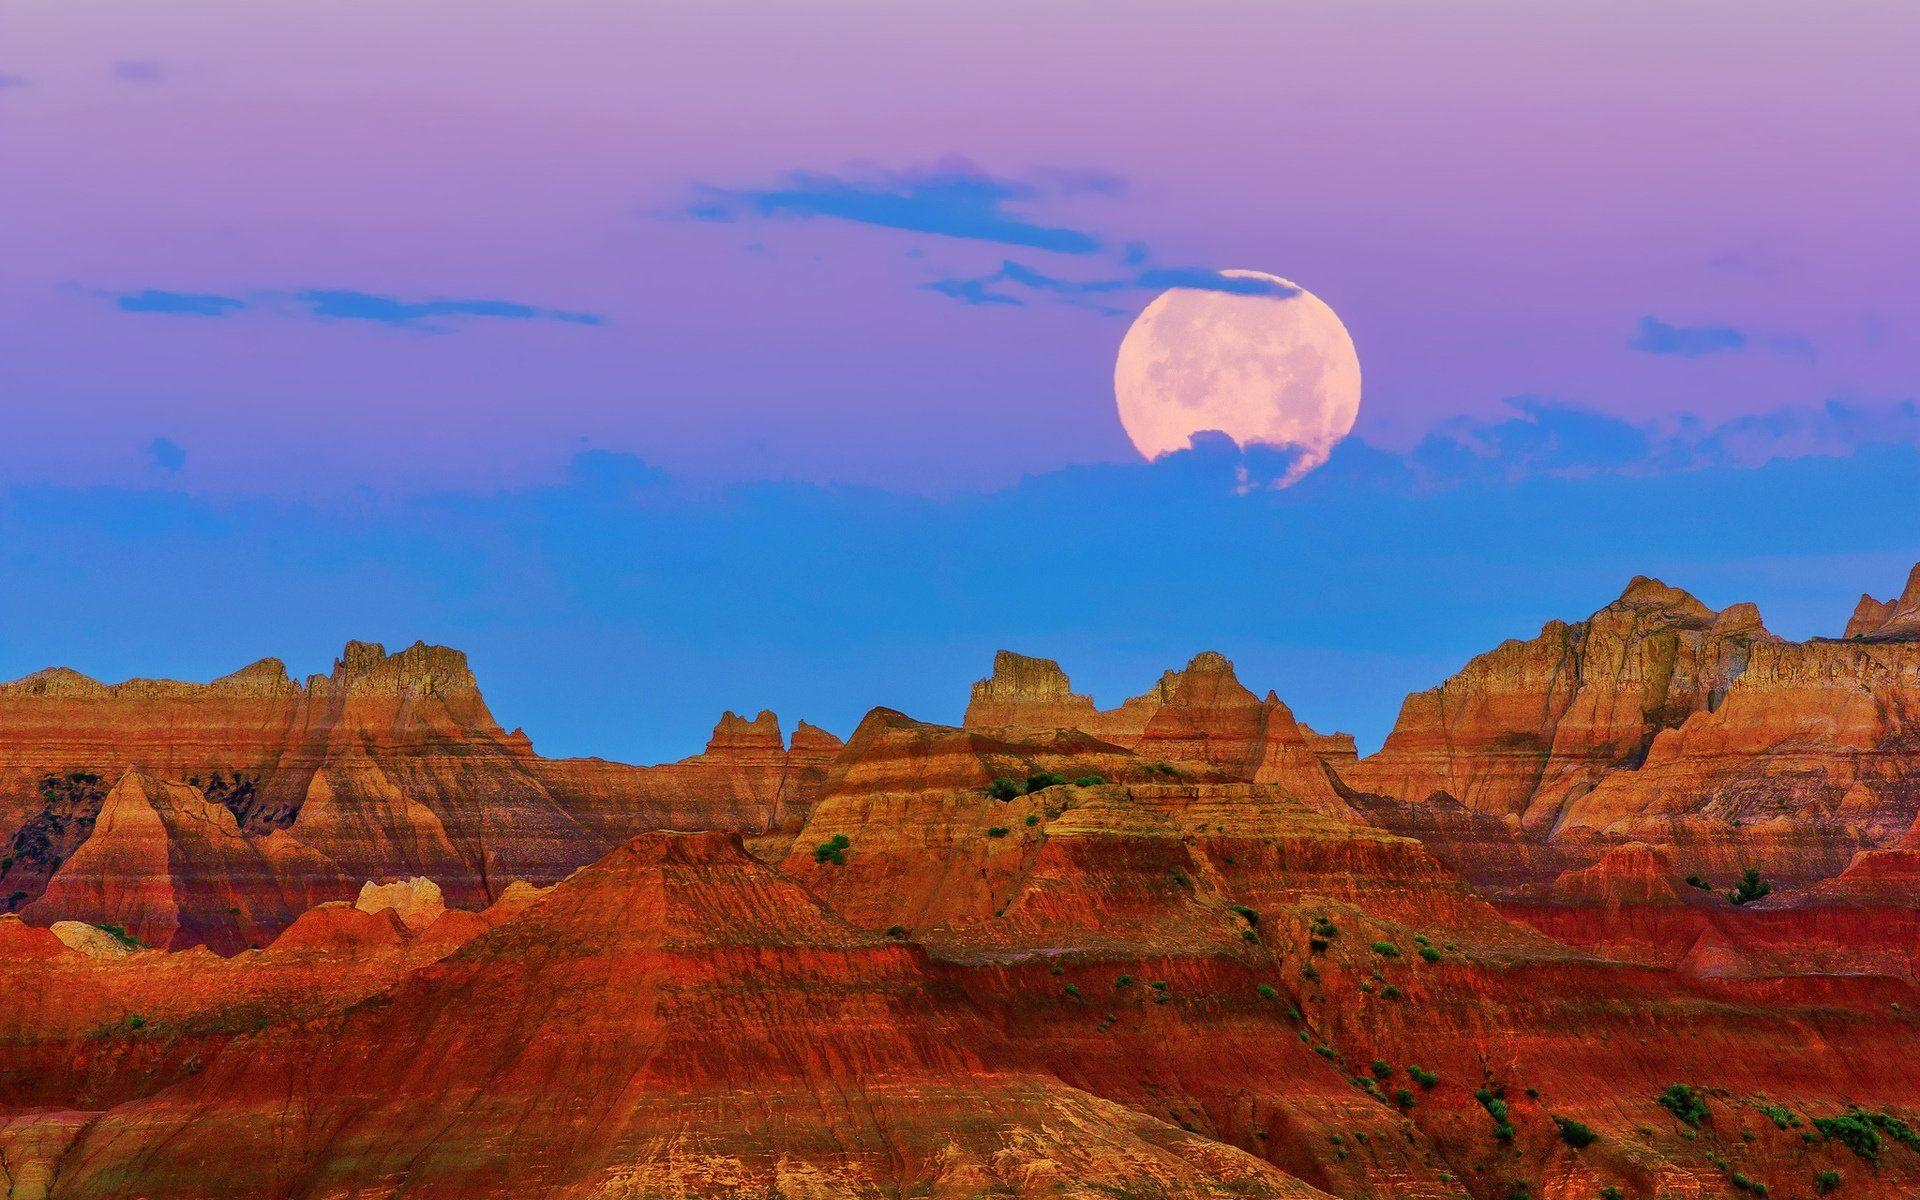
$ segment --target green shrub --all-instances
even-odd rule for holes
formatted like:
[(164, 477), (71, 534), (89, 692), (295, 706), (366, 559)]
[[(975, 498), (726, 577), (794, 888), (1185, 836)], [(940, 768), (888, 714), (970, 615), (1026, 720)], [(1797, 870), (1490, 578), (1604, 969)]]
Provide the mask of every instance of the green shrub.
[(1699, 875), (1695, 874), (1690, 874), (1685, 879), (1685, 883), (1691, 887), (1702, 890), (1711, 890), (1711, 885)]
[(1556, 1115), (1553, 1119), (1562, 1141), (1572, 1148), (1579, 1149), (1585, 1148), (1597, 1140), (1598, 1136), (1592, 1129), (1581, 1122), (1570, 1118)]
[(1097, 774), (1088, 774), (1076, 778), (1071, 782), (1078, 787), (1092, 787), (1103, 786), (1108, 782), (1104, 777)]
[(1392, 1099), (1396, 1105), (1403, 1108), (1411, 1108), (1415, 1102), (1415, 1097), (1412, 1091), (1404, 1087), (1395, 1088)]
[(1827, 1138), (1840, 1141), (1858, 1156), (1869, 1161), (1877, 1160), (1881, 1147), (1880, 1135), (1872, 1124), (1862, 1119), (1859, 1113), (1848, 1113), (1835, 1117), (1815, 1118), (1812, 1125)]
[(1259, 937), (1256, 931), (1250, 928), (1239, 931), (1241, 939), (1250, 943), (1258, 943)]
[(816, 846), (813, 852), (816, 862), (843, 865), (845, 861), (845, 852), (850, 846), (850, 841), (845, 834), (834, 834), (829, 840)]
[(1401, 954), (1401, 949), (1393, 943), (1386, 941), (1374, 941), (1370, 947), (1374, 953), (1387, 958), (1398, 958)]
[(1797, 1127), (1801, 1124), (1798, 1116), (1786, 1107), (1778, 1105), (1762, 1103), (1758, 1107), (1762, 1113), (1770, 1119), (1777, 1129), (1784, 1130)]
[(1258, 915), (1256, 911), (1246, 905), (1238, 904), (1229, 904), (1230, 910), (1246, 921), (1249, 926), (1258, 926)]
[(141, 1014), (131, 1014), (125, 1018), (128, 1029), (135, 1031), (142, 1029), (147, 1023), (147, 1018)]
[(1692, 1088), (1682, 1083), (1676, 1083), (1669, 1086), (1657, 1099), (1657, 1103), (1686, 1125), (1698, 1127), (1709, 1115), (1704, 1099), (1694, 1092)]
[(1326, 939), (1316, 936), (1309, 939), (1309, 947), (1310, 953), (1318, 954), (1327, 950), (1330, 944)]
[(1022, 788), (1018, 781), (1007, 777), (998, 777), (992, 781), (987, 790), (989, 795), (994, 799), (1001, 801), (1008, 801), (1022, 794)]
[(1499, 1141), (1506, 1143), (1512, 1143), (1516, 1132), (1513, 1125), (1503, 1121), (1496, 1125), (1493, 1131), (1493, 1136)]
[(1025, 824), (1029, 827), (1037, 826), (1040, 822), (1041, 817), (1037, 814), (1028, 814), (1025, 818)]
[(1298, 1008), (1290, 1005), (1286, 1010), (1285, 1014), (1288, 1020), (1296, 1022), (1302, 1020), (1302, 1015)]
[(1822, 1195), (1828, 1195), (1840, 1187), (1843, 1180), (1842, 1174), (1836, 1170), (1827, 1169), (1817, 1172), (1814, 1178), (1814, 1185), (1817, 1192)]
[(1077, 983), (1069, 982), (1064, 985), (1064, 993), (1068, 996), (1078, 1000), (1082, 996)]
[(1439, 1078), (1438, 1074), (1429, 1071), (1417, 1065), (1410, 1065), (1407, 1069), (1409, 1076), (1424, 1089), (1430, 1089), (1437, 1085)]
[(1314, 1052), (1326, 1059), (1331, 1060), (1337, 1060), (1339, 1056), (1337, 1052), (1332, 1047), (1324, 1045), (1314, 1046)]
[(1607, 1185), (1599, 1190), (1598, 1195), (1601, 1200), (1623, 1200), (1623, 1195), (1621, 1191), (1617, 1186), (1611, 1185)]
[(897, 940), (904, 939), (908, 936), (908, 930), (899, 924), (889, 925), (885, 932), (886, 936)]
[(1742, 905), (1759, 899), (1769, 894), (1772, 886), (1762, 879), (1758, 869), (1749, 867), (1744, 873), (1741, 879), (1734, 889), (1727, 894), (1729, 899), (1736, 905)]
[(145, 948), (145, 943), (118, 924), (104, 923), (95, 926), (126, 948), (136, 950)]
[(1734, 1172), (1729, 1180), (1736, 1189), (1757, 1196), (1764, 1197), (1769, 1193), (1765, 1184), (1750, 1178), (1739, 1172)]
[(1430, 964), (1441, 962), (1442, 955), (1439, 950), (1431, 946), (1421, 946), (1418, 952), (1420, 958)]
[(1180, 773), (1173, 765), (1165, 762), (1155, 762), (1147, 765), (1147, 770), (1151, 773), (1160, 774), (1177, 778)]
[(1116, 978), (1115, 983), (1116, 989), (1124, 989), (1132, 986), (1135, 982), (1134, 977), (1130, 974), (1122, 974)]
[(1008, 827), (1000, 826), (992, 826), (987, 832), (987, 837), (996, 839), (1008, 837), (1010, 831)]
[(1277, 997), (1277, 991), (1270, 985), (1262, 983), (1256, 986), (1256, 993), (1261, 999), (1271, 1001)]
[(1050, 787), (1062, 785), (1068, 781), (1063, 776), (1050, 772), (1038, 772), (1028, 776), (1025, 789), (1028, 795), (1041, 791)]
[(1382, 998), (1391, 1001), (1395, 1001), (1403, 998), (1404, 993), (1397, 986), (1391, 985), (1387, 985), (1380, 992)]

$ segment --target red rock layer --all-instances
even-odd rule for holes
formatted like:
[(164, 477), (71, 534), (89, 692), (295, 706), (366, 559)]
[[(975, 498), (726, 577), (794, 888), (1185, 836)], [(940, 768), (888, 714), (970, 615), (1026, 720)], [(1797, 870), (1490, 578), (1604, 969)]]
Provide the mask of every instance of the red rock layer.
[[(425, 876), (461, 908), (485, 904), (516, 878), (550, 883), (643, 827), (736, 828), (751, 833), (798, 827), (840, 743), (803, 722), (789, 750), (771, 712), (749, 722), (727, 713), (704, 754), (659, 768), (537, 757), (525, 737), (494, 722), (462, 654), (420, 644), (391, 656), (376, 644), (349, 643), (331, 674), (296, 685), (274, 659), (206, 685), (137, 680), (109, 687), (67, 671), (47, 671), (0, 687), (0, 911), (28, 911), (37, 922), (70, 918), (135, 927), (166, 945), (204, 942), (227, 952), (262, 943), (319, 899), (351, 897), (365, 881)], [(147, 781), (121, 798), (106, 829), (108, 791), (130, 771)]]
[(1637, 764), (1657, 733), (1715, 705), (1745, 668), (1755, 647), (1773, 642), (1751, 605), (1737, 605), (1717, 614), (1683, 591), (1640, 577), (1614, 602), (1581, 623), (1550, 622), (1530, 642), (1511, 641), (1475, 659), (1440, 687), (1408, 697), (1381, 751), (1342, 771), (1352, 788), (1415, 802), (1441, 792), (1476, 810), (1519, 818), (1528, 829), (1552, 830), (1569, 806), (1611, 770)]
[(1077, 729), (1158, 762), (1195, 764), (1239, 780), (1278, 783), (1331, 798), (1333, 787), (1322, 764), (1346, 761), (1355, 757), (1351, 734), (1319, 734), (1303, 725), (1271, 691), (1263, 701), (1240, 683), (1229, 660), (1215, 651), (1201, 652), (1183, 670), (1165, 672), (1151, 690), (1111, 711), (1099, 712), (1089, 698), (1071, 693), (1066, 675), (1055, 662), (1002, 651), (996, 655), (994, 675), (975, 684), (964, 722), (966, 728)]
[(919, 951), (848, 927), (747, 855), (735, 838), (711, 834), (642, 836), (562, 885), (539, 906), (330, 1025), (263, 1037), (218, 1058), (200, 1075), (150, 1099), (103, 1114), (60, 1156), (60, 1196), (225, 1197), (383, 1192), (418, 1197), (481, 1195), (968, 1195), (1147, 1194), (1170, 1197), (1306, 1197), (1317, 1194), (1258, 1159), (1008, 1063), (1008, 1046), (957, 991), (931, 976)]

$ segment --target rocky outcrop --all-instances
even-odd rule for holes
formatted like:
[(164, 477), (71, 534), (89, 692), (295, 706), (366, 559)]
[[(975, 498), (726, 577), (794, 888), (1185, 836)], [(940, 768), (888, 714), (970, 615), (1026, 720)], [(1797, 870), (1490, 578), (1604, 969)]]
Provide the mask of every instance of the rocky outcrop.
[(1443, 793), (1478, 811), (1517, 818), (1528, 829), (1548, 831), (1610, 772), (1639, 765), (1658, 734), (1719, 705), (1757, 649), (1774, 643), (1753, 606), (1741, 604), (1716, 613), (1685, 592), (1648, 578), (1635, 578), (1618, 600), (1572, 626), (1553, 620), (1530, 642), (1511, 641), (1476, 659), (1437, 688), (1408, 697), (1381, 751), (1346, 768), (1341, 776), (1353, 789), (1415, 802)]
[(1155, 761), (1192, 764), (1244, 781), (1283, 784), (1324, 799), (1332, 796), (1331, 784), (1321, 764), (1338, 764), (1355, 758), (1351, 734), (1320, 734), (1302, 725), (1272, 691), (1263, 700), (1239, 682), (1231, 662), (1215, 650), (1197, 654), (1184, 669), (1166, 671), (1150, 690), (1110, 711), (1099, 711), (1088, 697), (1071, 693), (1068, 678), (1055, 662), (1002, 651), (996, 655), (993, 675), (975, 684), (964, 722), (967, 728), (1001, 727), (1024, 730), (1076, 729)]
[[(545, 903), (331, 1026), (291, 1032), (221, 1058), (181, 1087), (99, 1117), (64, 1160), (61, 1196), (233, 1197), (280, 1193), (287, 1179), (328, 1179), (328, 1189), (445, 1197), (511, 1189), (533, 1195), (1059, 1195), (1063, 1189), (1179, 1197), (1309, 1197), (1318, 1194), (1259, 1159), (1014, 1065), (1003, 1038), (909, 946), (849, 928), (720, 834), (642, 836), (561, 886)], [(317, 1136), (289, 1137), (275, 1114), (293, 1108)]]
[(1878, 601), (1869, 595), (1863, 594), (1845, 628), (1844, 637), (1848, 639), (1899, 640), (1920, 640), (1920, 563), (1912, 570), (1900, 595), (1885, 602)]
[[(731, 828), (753, 833), (798, 828), (840, 744), (832, 735), (803, 723), (787, 748), (771, 712), (748, 721), (727, 713), (704, 753), (660, 768), (540, 758), (523, 735), (497, 725), (462, 653), (421, 643), (391, 655), (376, 643), (348, 643), (331, 672), (297, 685), (278, 660), (267, 659), (208, 685), (139, 679), (109, 686), (61, 669), (0, 686), (0, 911), (111, 922), (123, 917), (165, 945), (198, 940), (227, 952), (264, 944), (300, 913), (325, 899), (351, 899), (368, 879), (424, 877), (461, 908), (484, 908), (511, 879), (550, 884), (644, 827)], [(106, 829), (109, 791), (130, 774), (141, 781), (116, 803)]]

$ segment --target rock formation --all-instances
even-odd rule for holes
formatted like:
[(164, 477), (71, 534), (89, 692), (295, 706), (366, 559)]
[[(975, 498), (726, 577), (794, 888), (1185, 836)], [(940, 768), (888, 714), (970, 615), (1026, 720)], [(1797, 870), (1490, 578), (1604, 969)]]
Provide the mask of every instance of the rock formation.
[(137, 679), (109, 687), (65, 669), (44, 671), (0, 687), (0, 911), (123, 925), (157, 946), (204, 942), (225, 952), (262, 944), (320, 899), (351, 899), (365, 880), (402, 876), (430, 879), (457, 907), (483, 907), (511, 879), (550, 884), (641, 828), (734, 828), (753, 833), (797, 828), (840, 743), (803, 722), (788, 750), (771, 712), (749, 722), (727, 713), (704, 754), (661, 767), (540, 758), (524, 736), (496, 724), (462, 654), (419, 644), (392, 655), (376, 644), (349, 642), (331, 673), (296, 685), (278, 660), (267, 659), (207, 685)]
[(1900, 596), (1884, 602), (1877, 601), (1864, 593), (1845, 628), (1844, 637), (1848, 639), (1903, 640), (1920, 640), (1920, 564), (1915, 565)]

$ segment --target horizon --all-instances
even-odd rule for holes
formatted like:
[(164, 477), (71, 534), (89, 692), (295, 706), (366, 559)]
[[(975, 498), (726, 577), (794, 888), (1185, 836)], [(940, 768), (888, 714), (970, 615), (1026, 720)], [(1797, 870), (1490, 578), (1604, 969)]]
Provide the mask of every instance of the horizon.
[[(351, 8), (298, 0), (265, 18), (204, 0), (159, 9), (95, 0), (0, 13), (0, 155), (12, 164), (0, 322), (0, 675), (66, 662), (96, 677), (205, 676), (265, 652), (310, 665), (352, 637), (458, 645), (483, 666), (491, 700), (552, 750), (658, 761), (699, 740), (712, 713), (762, 705), (844, 728), (872, 703), (950, 718), (974, 666), (1003, 644), (1061, 659), (1090, 694), (1113, 698), (1197, 647), (1215, 646), (1313, 722), (1378, 744), (1399, 703), (1500, 639), (1589, 612), (1634, 574), (1671, 579), (1718, 607), (1749, 598), (1794, 637), (1835, 630), (1856, 595), (1893, 586), (1920, 554), (1920, 238), (1910, 223), (1920, 165), (1887, 152), (1919, 94), (1900, 52), (1920, 34), (1920, 8), (1796, 5), (1630, 4), (1546, 14), (1502, 0), (1451, 5), (1110, 7), (822, 8), (403, 3)], [(1147, 365), (1189, 324), (1140, 322), (1165, 297), (1287, 317), (1296, 291), (1326, 309), (1293, 350), (1352, 352), (1336, 399), (1329, 364), (1238, 376), (1239, 398), (1186, 396)]]

